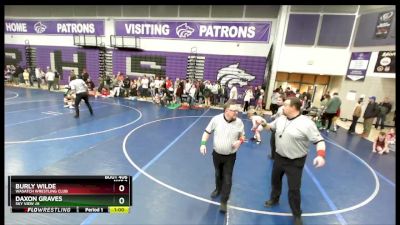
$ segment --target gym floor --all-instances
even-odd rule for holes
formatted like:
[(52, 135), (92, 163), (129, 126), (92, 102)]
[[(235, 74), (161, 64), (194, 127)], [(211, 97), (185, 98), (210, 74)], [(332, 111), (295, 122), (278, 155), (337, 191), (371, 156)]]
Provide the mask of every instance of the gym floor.
[[(273, 160), (268, 159), (270, 132), (262, 131), (262, 143), (258, 145), (252, 142), (244, 143), (239, 150), (234, 170), (232, 191), (227, 214), (220, 214), (219, 209), (219, 199), (211, 199), (209, 195), (214, 188), (214, 172), (211, 154), (211, 139), (208, 144), (208, 152), (206, 156), (202, 156), (199, 151), (199, 145), (202, 134), (212, 116), (222, 113), (220, 109), (173, 110), (147, 102), (126, 100), (120, 98), (90, 99), (95, 115), (91, 117), (85, 104), (80, 105), (81, 115), (79, 119), (74, 119), (74, 109), (63, 108), (63, 94), (59, 92), (49, 92), (45, 90), (5, 87), (5, 182), (8, 175), (133, 175), (133, 205), (130, 213), (117, 215), (111, 214), (80, 213), (72, 214), (27, 214), (11, 213), (6, 201), (4, 211), (6, 224), (189, 224), (277, 224), (284, 225), (293, 223), (287, 198), (287, 186), (285, 177), (279, 206), (269, 209), (263, 207), (264, 201), (268, 199), (270, 191), (270, 178)], [(315, 156), (315, 148), (311, 146), (302, 178), (302, 199), (303, 221), (305, 225), (324, 224), (359, 225), (395, 225), (395, 151), (385, 155), (371, 153), (372, 142), (356, 135), (348, 135), (346, 129), (340, 128), (337, 133), (322, 133), (326, 141), (327, 149), (327, 164), (322, 168), (317, 169), (313, 167), (312, 160)], [(245, 124), (246, 137), (251, 137), (251, 123), (245, 115), (239, 113)], [(4, 189), (6, 197), (8, 187)]]

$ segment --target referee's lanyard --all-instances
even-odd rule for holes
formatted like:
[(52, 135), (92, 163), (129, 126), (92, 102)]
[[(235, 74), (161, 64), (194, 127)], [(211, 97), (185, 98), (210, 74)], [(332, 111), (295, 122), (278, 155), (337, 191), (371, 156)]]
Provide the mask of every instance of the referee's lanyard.
[[(279, 138), (282, 138), (282, 136), (288, 126), (290, 126), (290, 125), (294, 119), (295, 119), (301, 115), (301, 113), (299, 113), (299, 114), (291, 119), (289, 119), (286, 117), (285, 125), (283, 130), (279, 136)], [(287, 123), (289, 120), (290, 122), (287, 124)]]

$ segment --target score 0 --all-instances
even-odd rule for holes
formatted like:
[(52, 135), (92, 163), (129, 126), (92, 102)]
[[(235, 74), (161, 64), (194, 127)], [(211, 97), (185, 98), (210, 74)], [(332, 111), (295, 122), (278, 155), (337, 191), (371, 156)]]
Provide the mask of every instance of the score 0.
[[(117, 194), (129, 193), (129, 184), (116, 184), (115, 183), (116, 187), (114, 192)], [(118, 200), (117, 204), (122, 205), (126, 205), (126, 197), (128, 196), (121, 196), (117, 198), (119, 199)]]

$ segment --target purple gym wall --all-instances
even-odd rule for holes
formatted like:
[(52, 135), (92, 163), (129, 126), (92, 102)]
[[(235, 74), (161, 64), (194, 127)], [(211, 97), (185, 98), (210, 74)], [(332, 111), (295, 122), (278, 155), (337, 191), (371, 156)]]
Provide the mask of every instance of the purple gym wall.
[[(150, 74), (165, 75), (174, 80), (178, 77), (181, 79), (186, 79), (186, 72), (188, 57), (191, 53), (181, 53), (146, 51), (139, 52), (113, 49), (113, 71), (115, 75), (119, 70), (125, 74), (136, 73), (145, 73)], [(62, 71), (63, 78), (59, 84), (66, 84), (70, 70), (75, 68), (79, 69), (80, 74), (85, 67), (96, 85), (98, 84), (99, 63), (98, 58), (99, 50), (90, 48), (67, 47), (47, 46), (30, 46), (36, 48), (37, 64), (39, 67), (44, 69), (53, 62), (58, 72)], [(197, 56), (205, 56), (204, 79), (213, 82), (217, 79), (218, 70), (233, 64), (239, 63), (239, 68), (252, 75), (256, 78), (248, 84), (254, 86), (262, 85), (266, 66), (266, 57), (236, 56), (201, 54)], [(17, 63), (26, 66), (25, 53), (25, 45), (5, 45), (5, 58), (11, 52), (19, 51), (22, 57), (21, 62)], [(137, 64), (137, 67), (132, 67), (134, 71), (128, 67), (127, 61), (132, 63), (136, 62), (145, 61), (156, 62), (157, 68), (149, 71), (148, 66)]]
[[(36, 50), (36, 65), (44, 70), (49, 66), (55, 67), (60, 74), (60, 84), (67, 84), (69, 75), (71, 70), (74, 69), (75, 73), (82, 73), (82, 71), (85, 67), (92, 78), (96, 78), (98, 75), (99, 66), (98, 59), (98, 49), (87, 49), (72, 47), (43, 46), (42, 46), (30, 46)], [(19, 64), (24, 67), (26, 66), (25, 51), (25, 45), (5, 45), (5, 62), (12, 62), (6, 58), (8, 52), (12, 52), (17, 51), (22, 55), (22, 60)], [(93, 79), (95, 84), (97, 85), (99, 80)], [(51, 65), (53, 61), (53, 65)]]

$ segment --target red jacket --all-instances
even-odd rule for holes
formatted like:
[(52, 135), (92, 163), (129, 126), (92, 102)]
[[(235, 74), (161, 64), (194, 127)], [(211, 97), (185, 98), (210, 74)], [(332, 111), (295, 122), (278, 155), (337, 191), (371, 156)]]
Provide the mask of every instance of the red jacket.
[(336, 113), (336, 116), (339, 117), (340, 117), (340, 109), (339, 107)]

